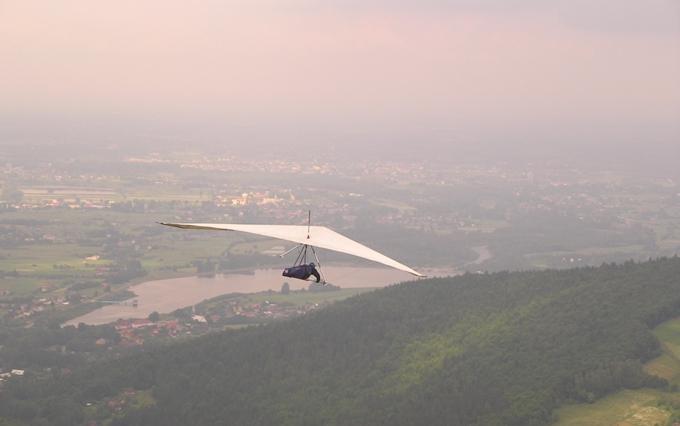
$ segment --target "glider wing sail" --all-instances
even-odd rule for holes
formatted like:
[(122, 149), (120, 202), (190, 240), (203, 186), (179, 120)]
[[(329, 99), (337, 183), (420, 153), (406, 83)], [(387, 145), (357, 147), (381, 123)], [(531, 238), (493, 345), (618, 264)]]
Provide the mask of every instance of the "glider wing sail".
[(411, 274), (420, 277), (424, 276), (411, 268), (342, 235), (326, 227), (320, 226), (273, 225), (225, 224), (192, 223), (160, 223), (164, 225), (185, 229), (194, 229), (236, 231), (254, 234), (284, 240), (339, 252), (367, 259)]

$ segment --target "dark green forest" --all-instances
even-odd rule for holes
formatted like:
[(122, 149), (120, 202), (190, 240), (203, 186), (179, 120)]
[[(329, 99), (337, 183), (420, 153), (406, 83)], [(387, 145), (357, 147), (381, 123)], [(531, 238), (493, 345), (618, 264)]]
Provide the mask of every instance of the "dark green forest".
[(591, 401), (620, 388), (666, 387), (666, 381), (643, 373), (642, 363), (659, 354), (659, 344), (649, 329), (680, 314), (680, 259), (676, 257), (640, 263), (606, 264), (595, 268), (467, 275), (409, 282), (348, 299), (312, 314), (279, 323), (210, 335), (116, 360), (87, 365), (67, 374), (55, 371), (52, 379), (20, 379), (7, 384), (0, 396), (0, 413), (9, 419), (30, 424), (68, 425), (103, 419), (83, 407), (112, 396), (127, 388), (151, 391), (154, 403), (149, 407), (126, 411), (113, 417), (113, 425), (201, 425), (224, 424), (253, 425), (378, 425), (544, 425), (554, 421), (553, 410), (566, 401)]

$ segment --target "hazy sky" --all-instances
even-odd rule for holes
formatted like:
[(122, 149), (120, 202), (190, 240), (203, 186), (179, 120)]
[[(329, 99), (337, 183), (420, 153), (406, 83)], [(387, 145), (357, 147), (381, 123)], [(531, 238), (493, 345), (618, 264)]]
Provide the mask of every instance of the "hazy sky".
[(680, 143), (680, 0), (325, 0), (213, 0), (191, 1), (163, 0), (0, 0), (0, 142), (43, 137), (61, 142), (85, 137), (93, 141), (121, 138), (142, 140), (147, 137), (239, 143), (355, 144), (396, 142), (426, 147), (470, 145), (475, 143), (561, 145), (592, 143), (631, 145)]

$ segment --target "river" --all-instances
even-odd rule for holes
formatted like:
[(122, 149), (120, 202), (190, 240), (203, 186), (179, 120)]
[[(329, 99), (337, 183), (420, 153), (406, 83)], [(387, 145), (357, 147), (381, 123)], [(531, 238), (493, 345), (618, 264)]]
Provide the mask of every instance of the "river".
[[(135, 293), (138, 306), (115, 304), (104, 306), (67, 322), (63, 325), (76, 325), (80, 323), (95, 325), (110, 323), (120, 318), (146, 318), (151, 312), (168, 313), (180, 308), (194, 305), (208, 299), (225, 294), (234, 293), (255, 293), (269, 290), (280, 291), (282, 284), (288, 282), (292, 290), (307, 288), (308, 282), (282, 277), (280, 269), (257, 269), (252, 274), (240, 273), (230, 273), (208, 278), (194, 276), (150, 281), (132, 286), (128, 289)], [(414, 279), (410, 274), (389, 268), (334, 266), (325, 266), (323, 272), (330, 283), (346, 288), (384, 287), (388, 285)], [(456, 271), (449, 269), (433, 269), (421, 271), (430, 276), (454, 275)]]

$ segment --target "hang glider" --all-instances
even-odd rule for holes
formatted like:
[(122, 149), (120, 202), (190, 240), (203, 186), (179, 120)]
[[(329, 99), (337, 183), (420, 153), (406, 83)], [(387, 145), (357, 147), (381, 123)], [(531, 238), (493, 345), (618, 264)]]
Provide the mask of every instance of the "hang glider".
[(164, 225), (184, 229), (220, 230), (225, 231), (237, 231), (294, 242), (302, 246), (315, 247), (339, 252), (370, 260), (411, 274), (418, 277), (425, 277), (411, 268), (340, 234), (324, 226), (273, 225), (225, 224), (195, 223), (160, 223)]

